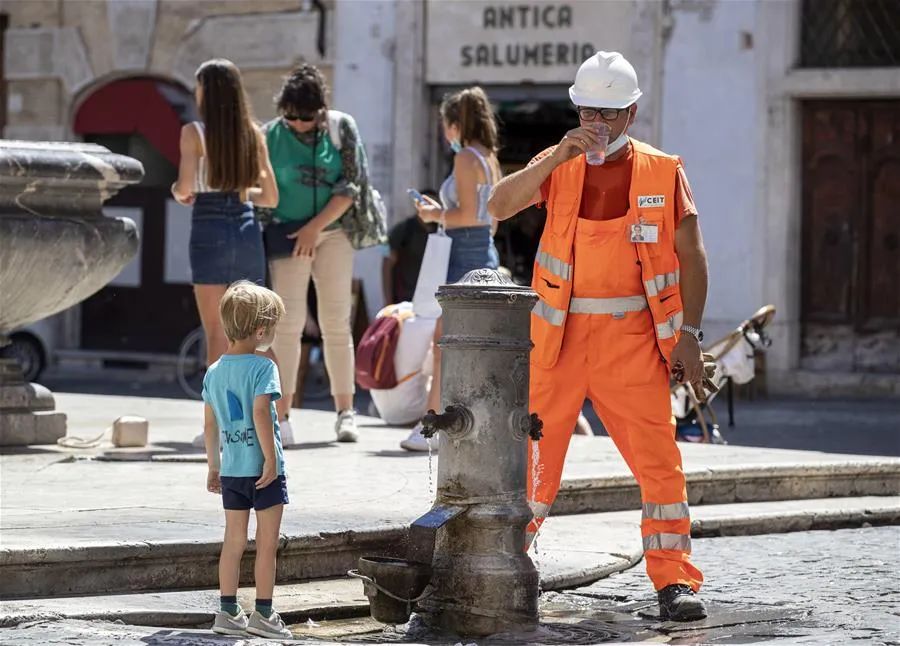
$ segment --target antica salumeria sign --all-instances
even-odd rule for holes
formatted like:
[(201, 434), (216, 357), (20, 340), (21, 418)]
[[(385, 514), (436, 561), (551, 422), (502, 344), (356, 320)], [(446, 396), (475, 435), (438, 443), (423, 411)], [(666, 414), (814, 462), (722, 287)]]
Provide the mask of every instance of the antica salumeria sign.
[(571, 83), (578, 66), (599, 49), (614, 50), (627, 49), (633, 3), (621, 1), (582, 0), (533, 2), (470, 0), (428, 0), (426, 7), (426, 81), (435, 84), (494, 83)]

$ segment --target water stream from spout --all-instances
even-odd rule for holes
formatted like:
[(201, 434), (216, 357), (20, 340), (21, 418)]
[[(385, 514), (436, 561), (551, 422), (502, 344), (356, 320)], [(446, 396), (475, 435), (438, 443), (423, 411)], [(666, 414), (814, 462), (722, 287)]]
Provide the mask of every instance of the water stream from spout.
[(435, 438), (427, 438), (428, 452), (428, 489), (430, 497), (436, 494), (434, 483), (433, 468), (433, 455), (432, 442)]
[[(531, 460), (532, 464), (531, 473), (531, 482), (530, 501), (537, 501), (537, 493), (539, 489), (541, 472), (540, 465), (540, 449), (538, 441), (531, 441)], [(538, 542), (539, 527), (532, 540), (532, 544), (534, 548), (534, 564), (536, 569), (540, 572), (540, 556)]]

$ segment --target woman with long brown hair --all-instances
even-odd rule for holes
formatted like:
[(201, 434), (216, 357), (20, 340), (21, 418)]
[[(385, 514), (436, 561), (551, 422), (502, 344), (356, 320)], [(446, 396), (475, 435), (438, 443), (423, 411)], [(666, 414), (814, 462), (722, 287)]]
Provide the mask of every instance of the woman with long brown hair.
[[(447, 284), (459, 281), (469, 271), (482, 268), (496, 269), (499, 265), (499, 256), (493, 241), (494, 225), (486, 207), (491, 188), (502, 176), (497, 154), (499, 147), (498, 129), (494, 112), (486, 93), (476, 86), (445, 96), (440, 108), (444, 136), (454, 154), (453, 170), (441, 186), (440, 195), (441, 204), (427, 198), (416, 205), (419, 217), (425, 222), (441, 222), (452, 241), (447, 279)], [(434, 364), (428, 409), (438, 410), (440, 406), (440, 350), (436, 341), (433, 346)], [(420, 423), (401, 444), (404, 449), (415, 451), (428, 451), (429, 443), (421, 434), (422, 428)], [(438, 319), (435, 332), (435, 341), (441, 337), (441, 323)]]
[(255, 217), (253, 206), (275, 206), (278, 201), (278, 193), (264, 138), (254, 121), (238, 68), (229, 60), (213, 59), (203, 63), (197, 70), (195, 96), (201, 120), (184, 125), (181, 130), (179, 175), (172, 187), (172, 194), (179, 203), (192, 206), (192, 225), (189, 248), (194, 292), (207, 343), (207, 366), (216, 361), (227, 348), (227, 341), (218, 314), (219, 303), (229, 284), (242, 279), (263, 285), (265, 280), (265, 261), (261, 227)]

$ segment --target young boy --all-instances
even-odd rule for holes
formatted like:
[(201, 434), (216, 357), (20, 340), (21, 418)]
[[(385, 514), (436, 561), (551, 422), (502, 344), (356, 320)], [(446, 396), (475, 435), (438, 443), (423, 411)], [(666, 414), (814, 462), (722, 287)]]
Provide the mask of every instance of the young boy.
[[(281, 395), (277, 367), (271, 360), (255, 353), (267, 350), (274, 338), (275, 326), (286, 310), (281, 298), (272, 291), (246, 281), (240, 281), (229, 286), (220, 303), (220, 315), (229, 348), (208, 370), (204, 379), (202, 395), (205, 405), (204, 435), (209, 468), (207, 483), (208, 491), (221, 494), (225, 511), (225, 535), (219, 563), (221, 606), (213, 626), (213, 632), (232, 635), (250, 634), (271, 638), (291, 638), (292, 634), (272, 607), (276, 560), (283, 506), (289, 502), (284, 473), (283, 451), (274, 403)], [(256, 560), (255, 565), (256, 607), (249, 619), (236, 600), (241, 559), (246, 546), (250, 508), (256, 511)], [(220, 437), (222, 445), (220, 462)]]

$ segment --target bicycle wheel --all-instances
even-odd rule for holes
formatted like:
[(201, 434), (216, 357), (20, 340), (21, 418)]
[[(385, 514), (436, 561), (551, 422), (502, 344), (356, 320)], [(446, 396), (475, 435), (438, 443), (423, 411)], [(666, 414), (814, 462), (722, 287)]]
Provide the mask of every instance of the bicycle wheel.
[(206, 341), (202, 326), (190, 332), (183, 340), (179, 349), (176, 367), (176, 373), (179, 384), (187, 396), (196, 399), (201, 398), (203, 380), (206, 372)]

